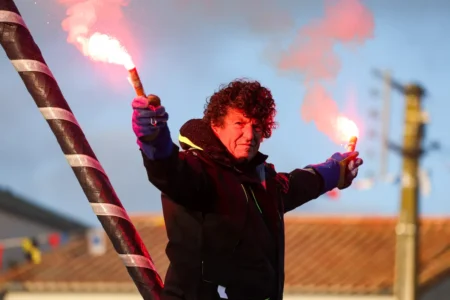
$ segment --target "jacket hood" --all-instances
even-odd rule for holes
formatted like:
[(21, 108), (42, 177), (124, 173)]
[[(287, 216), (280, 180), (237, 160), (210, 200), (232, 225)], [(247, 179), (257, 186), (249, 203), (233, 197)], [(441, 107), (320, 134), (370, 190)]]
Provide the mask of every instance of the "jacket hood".
[[(214, 133), (209, 124), (202, 119), (191, 119), (184, 124), (180, 129), (179, 140), (180, 145), (183, 150), (196, 149), (202, 151), (213, 160), (230, 167), (238, 167), (238, 168), (244, 164), (238, 162), (230, 153)], [(268, 156), (258, 152), (257, 154), (250, 162), (244, 163), (247, 166), (256, 166), (265, 162)]]

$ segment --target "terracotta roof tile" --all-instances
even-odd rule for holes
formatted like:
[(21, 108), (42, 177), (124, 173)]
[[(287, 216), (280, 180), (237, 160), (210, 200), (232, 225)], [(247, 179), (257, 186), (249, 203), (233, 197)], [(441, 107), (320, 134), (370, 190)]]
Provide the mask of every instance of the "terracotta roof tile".
[[(322, 217), (300, 216), (286, 216), (286, 292), (319, 293), (346, 293), (383, 294), (392, 293), (394, 272), (395, 236), (395, 218)], [(23, 288), (35, 290), (81, 290), (136, 291), (135, 287), (122, 263), (110, 244), (105, 255), (97, 257), (87, 254), (87, 241), (83, 238), (78, 238), (50, 253), (43, 255), (43, 262), (39, 265), (24, 265), (4, 275), (0, 282), (21, 284)], [(421, 229), (420, 283), (424, 288), (450, 272), (450, 219), (423, 219)], [(153, 259), (159, 273), (163, 279), (169, 262), (164, 252), (167, 240), (162, 217), (146, 215), (132, 218), (134, 223), (145, 243)]]

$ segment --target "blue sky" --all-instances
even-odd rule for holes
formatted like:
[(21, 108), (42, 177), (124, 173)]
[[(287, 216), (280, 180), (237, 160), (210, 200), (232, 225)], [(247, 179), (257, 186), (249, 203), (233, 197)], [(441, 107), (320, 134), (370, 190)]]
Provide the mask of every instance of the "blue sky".
[[(281, 74), (267, 58), (264, 51), (275, 44), (286, 45), (293, 39), (298, 29), (323, 15), (323, 1), (261, 1), (266, 5), (252, 10), (234, 0), (222, 11), (215, 10), (215, 1), (190, 1), (182, 6), (180, 0), (163, 1), (131, 0), (124, 9), (123, 28), (117, 34), (127, 46), (135, 61), (147, 91), (160, 96), (170, 115), (170, 127), (174, 140), (181, 125), (190, 118), (201, 117), (205, 100), (222, 84), (239, 77), (257, 79), (271, 89), (277, 102), (279, 127), (261, 149), (281, 172), (324, 160), (342, 148), (318, 130), (314, 124), (302, 121), (300, 114), (305, 88), (298, 76)], [(381, 109), (381, 98), (372, 96), (370, 90), (382, 88), (382, 82), (371, 74), (372, 68), (389, 69), (397, 80), (405, 83), (414, 81), (422, 84), (429, 91), (424, 106), (430, 117), (425, 144), (438, 139), (444, 146), (443, 151), (430, 153), (422, 161), (423, 168), (429, 171), (432, 185), (432, 193), (421, 198), (421, 212), (427, 215), (450, 215), (450, 205), (445, 189), (450, 177), (450, 140), (448, 115), (450, 91), (448, 80), (450, 42), (445, 38), (450, 30), (450, 20), (446, 14), (450, 9), (450, 2), (444, 0), (424, 1), (412, 0), (406, 5), (400, 0), (362, 1), (372, 13), (375, 21), (374, 37), (358, 48), (335, 47), (342, 66), (338, 76), (328, 87), (333, 97), (343, 111), (350, 100), (364, 130), (358, 145), (362, 157), (366, 160), (360, 171), (360, 179), (378, 170), (380, 141), (364, 134), (370, 128), (380, 131), (382, 123), (368, 117), (370, 110)], [(147, 180), (131, 127), (131, 104), (134, 94), (126, 79), (126, 72), (122, 67), (92, 62), (66, 41), (68, 35), (61, 27), (66, 8), (54, 1), (15, 0), (17, 5), (94, 151), (107, 173), (121, 201), (130, 214), (161, 211), (159, 193)], [(67, 163), (51, 131), (4, 53), (0, 51), (0, 80), (2, 87), (0, 118), (0, 185), (34, 202), (94, 225), (98, 223), (71, 169)], [(324, 196), (305, 205), (292, 213), (359, 215), (391, 215), (397, 212), (400, 193), (399, 185), (377, 181), (373, 188), (364, 191), (351, 188), (345, 191), (337, 202)], [(403, 124), (403, 96), (393, 91), (390, 139), (401, 144)], [(401, 170), (401, 160), (397, 154), (389, 152), (389, 172), (397, 176)], [(375, 155), (368, 158), (368, 149), (373, 149)]]

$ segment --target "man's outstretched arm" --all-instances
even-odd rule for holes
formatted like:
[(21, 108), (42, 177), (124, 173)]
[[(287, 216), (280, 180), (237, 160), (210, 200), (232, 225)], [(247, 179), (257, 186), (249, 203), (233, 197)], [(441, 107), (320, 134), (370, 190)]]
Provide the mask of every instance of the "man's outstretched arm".
[(349, 152), (345, 153), (336, 153), (324, 163), (312, 165), (309, 165), (303, 169), (297, 169), (289, 173), (278, 173), (280, 183), (284, 182), (283, 186), (285, 187), (282, 192), (284, 204), (285, 213), (294, 209), (309, 201), (317, 198), (321, 195), (335, 188), (344, 189), (351, 185), (352, 181), (357, 175), (359, 166), (363, 164), (362, 159), (358, 158), (359, 152)]

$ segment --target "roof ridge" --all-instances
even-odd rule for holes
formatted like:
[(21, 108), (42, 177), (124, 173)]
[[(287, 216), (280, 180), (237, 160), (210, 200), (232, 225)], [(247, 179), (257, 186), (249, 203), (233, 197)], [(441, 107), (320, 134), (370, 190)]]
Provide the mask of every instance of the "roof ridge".
[(21, 217), (27, 218), (36, 222), (53, 227), (59, 227), (60, 230), (64, 230), (85, 229), (89, 227), (86, 223), (72, 216), (51, 208), (41, 203), (29, 199), (17, 193), (5, 188), (0, 188), (0, 209)]

